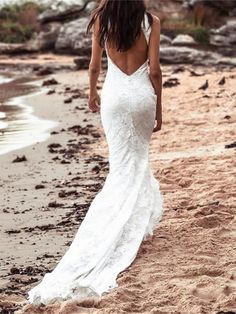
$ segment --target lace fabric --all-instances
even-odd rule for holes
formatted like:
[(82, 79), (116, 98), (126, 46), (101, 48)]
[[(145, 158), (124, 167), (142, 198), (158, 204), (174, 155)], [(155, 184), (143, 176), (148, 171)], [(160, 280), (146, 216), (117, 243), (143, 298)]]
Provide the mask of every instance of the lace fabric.
[[(163, 202), (158, 180), (153, 176), (149, 163), (149, 145), (155, 122), (156, 103), (157, 98), (148, 74), (148, 66), (147, 62), (131, 75), (126, 75), (108, 58), (108, 68), (101, 93), (101, 120), (109, 150), (109, 171), (102, 188), (91, 202), (89, 209), (70, 246), (52, 272), (46, 273), (41, 282), (31, 289), (28, 293), (28, 302), (35, 304), (47, 304), (70, 299), (78, 300), (90, 297), (99, 297), (118, 286), (116, 279), (119, 273), (127, 268), (135, 258), (141, 243), (149, 235), (153, 235), (153, 231), (162, 218), (163, 210)], [(150, 33), (147, 22), (143, 29), (148, 40)]]

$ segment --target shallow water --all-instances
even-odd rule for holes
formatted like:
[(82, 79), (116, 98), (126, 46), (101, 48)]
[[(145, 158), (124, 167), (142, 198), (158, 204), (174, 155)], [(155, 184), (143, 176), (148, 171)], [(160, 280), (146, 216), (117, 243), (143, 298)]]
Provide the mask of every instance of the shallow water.
[[(0, 155), (4, 154), (13, 150), (28, 146), (33, 144), (39, 142), (46, 140), (50, 135), (49, 130), (54, 127), (58, 124), (58, 122), (49, 120), (41, 119), (34, 115), (32, 107), (25, 104), (25, 100), (28, 98), (33, 98), (37, 94), (44, 92), (44, 88), (38, 92), (31, 94), (12, 98), (7, 102), (3, 104), (0, 103)], [(5, 83), (11, 79), (0, 76), (0, 84), (4, 82)]]

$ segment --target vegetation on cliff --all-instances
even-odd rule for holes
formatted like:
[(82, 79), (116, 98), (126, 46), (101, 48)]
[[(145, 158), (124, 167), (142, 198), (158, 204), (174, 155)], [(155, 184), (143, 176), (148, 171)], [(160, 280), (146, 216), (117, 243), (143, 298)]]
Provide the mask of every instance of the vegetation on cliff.
[(5, 5), (0, 9), (0, 42), (11, 43), (21, 43), (26, 41), (32, 37), (34, 33), (38, 30), (39, 26), (37, 22), (37, 18), (38, 14), (44, 10), (44, 7), (34, 2), (23, 2), (25, 3), (20, 3)]

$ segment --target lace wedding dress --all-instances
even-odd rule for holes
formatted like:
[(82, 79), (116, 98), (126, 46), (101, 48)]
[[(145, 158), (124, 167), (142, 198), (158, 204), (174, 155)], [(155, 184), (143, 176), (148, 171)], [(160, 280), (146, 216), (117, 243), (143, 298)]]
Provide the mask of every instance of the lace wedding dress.
[[(46, 273), (42, 281), (28, 292), (28, 302), (35, 304), (48, 304), (57, 301), (72, 299), (77, 300), (90, 297), (100, 296), (118, 286), (116, 279), (118, 274), (129, 266), (135, 258), (143, 239), (153, 234), (153, 230), (162, 217), (163, 210), (162, 203), (162, 196), (159, 189), (159, 184), (153, 175), (149, 165), (149, 143), (155, 123), (155, 114), (157, 97), (148, 74), (148, 60), (143, 64), (131, 75), (124, 73), (111, 59), (107, 52), (108, 62), (108, 68), (101, 94), (101, 104), (100, 109), (101, 119), (109, 149), (109, 172), (103, 186), (91, 203), (89, 209), (70, 246), (52, 272)], [(141, 26), (148, 43), (151, 29), (146, 14)]]

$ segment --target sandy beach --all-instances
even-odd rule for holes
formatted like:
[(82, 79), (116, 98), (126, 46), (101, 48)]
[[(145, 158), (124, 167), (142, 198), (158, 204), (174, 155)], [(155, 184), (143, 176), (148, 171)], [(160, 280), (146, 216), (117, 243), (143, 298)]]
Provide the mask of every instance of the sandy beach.
[[(29, 97), (25, 100), (33, 109), (34, 116), (59, 123), (48, 131), (51, 135), (45, 140), (0, 156), (0, 171), (1, 175), (0, 190), (1, 201), (0, 222), (1, 241), (0, 246), (1, 275), (0, 286), (0, 313), (58, 313), (62, 314), (87, 313), (99, 313), (204, 314), (236, 313), (236, 269), (235, 172), (236, 70), (231, 68), (195, 67), (180, 65), (163, 65), (163, 127), (161, 132), (153, 133), (150, 148), (150, 161), (155, 177), (159, 180), (164, 199), (165, 209), (162, 221), (156, 228), (152, 239), (145, 240), (140, 247), (137, 257), (130, 267), (119, 275), (117, 281), (119, 286), (110, 293), (98, 299), (74, 302), (68, 301), (58, 304), (38, 307), (24, 304), (27, 291), (39, 281), (45, 272), (52, 270), (70, 244), (89, 207), (91, 200), (101, 188), (109, 169), (108, 162), (108, 151), (99, 113), (92, 113), (87, 107), (88, 75), (86, 70), (61, 72), (39, 79), (39, 84), (46, 80), (55, 79), (58, 84), (48, 85), (45, 92)], [(101, 89), (105, 73), (103, 69), (100, 78)], [(209, 88), (198, 89), (208, 80)]]

